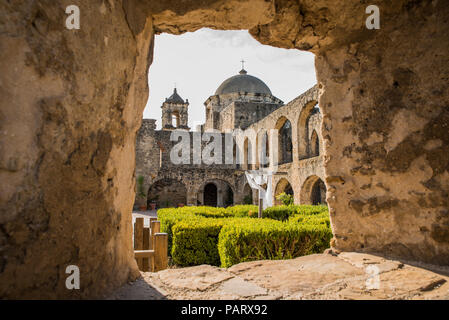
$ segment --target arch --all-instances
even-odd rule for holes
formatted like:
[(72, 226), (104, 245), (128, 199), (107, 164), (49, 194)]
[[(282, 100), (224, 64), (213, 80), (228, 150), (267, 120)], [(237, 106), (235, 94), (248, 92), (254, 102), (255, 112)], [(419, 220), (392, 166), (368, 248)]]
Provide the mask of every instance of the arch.
[(148, 205), (152, 202), (156, 202), (157, 208), (170, 207), (176, 207), (181, 204), (185, 205), (187, 202), (187, 190), (185, 185), (180, 181), (173, 179), (168, 178), (164, 178), (157, 181), (151, 185), (148, 191)]
[(305, 181), (301, 189), (300, 196), (300, 204), (311, 204), (315, 205), (320, 204), (326, 204), (326, 193), (327, 189), (325, 184), (322, 179), (315, 175), (308, 177)]
[(293, 195), (294, 197), (294, 192), (292, 187), (288, 180), (285, 178), (281, 178), (277, 184), (276, 185), (274, 197), (274, 202), (276, 205), (280, 205), (282, 204), (281, 201), (276, 199), (276, 197), (280, 194), (285, 192), (286, 194)]
[(235, 140), (235, 138), (233, 138), (233, 162), (235, 165), (236, 169), (240, 169), (241, 168), (241, 164), (239, 163), (237, 151), (237, 144)]
[(172, 126), (176, 128), (179, 127), (180, 123), (180, 115), (178, 111), (173, 111), (171, 114), (171, 122)]
[(267, 131), (262, 131), (262, 130), (258, 132), (257, 137), (257, 163), (256, 167), (257, 169), (270, 167), (269, 166), (269, 142), (268, 135)]
[(199, 188), (198, 193), (198, 204), (203, 205), (217, 207), (225, 207), (230, 206), (234, 204), (234, 190), (229, 182), (221, 179), (209, 179)]
[(299, 160), (308, 158), (310, 153), (309, 134), (308, 122), (310, 117), (312, 114), (318, 103), (316, 100), (312, 100), (305, 104), (305, 105), (300, 112), (298, 119), (297, 131), (298, 145), (298, 156)]
[(253, 193), (251, 188), (248, 183), (246, 183), (243, 189), (243, 204), (253, 204)]
[(250, 170), (255, 169), (256, 163), (254, 156), (253, 143), (252, 143), (250, 138), (246, 137), (244, 141), (244, 145), (243, 148), (244, 152), (243, 167), (246, 170)]
[(244, 143), (244, 154), (243, 167), (245, 170), (249, 169), (250, 150), (250, 143), (248, 138), (245, 138)]
[(217, 186), (213, 183), (209, 183), (205, 185), (204, 190), (204, 205), (207, 206), (217, 207), (218, 191)]
[(292, 162), (293, 158), (292, 131), (292, 126), (290, 121), (285, 116), (281, 116), (278, 120), (275, 127), (278, 131), (278, 160), (279, 164), (283, 164)]
[(319, 138), (317, 133), (316, 130), (313, 130), (310, 141), (310, 145), (311, 155), (313, 157), (319, 156), (320, 152)]

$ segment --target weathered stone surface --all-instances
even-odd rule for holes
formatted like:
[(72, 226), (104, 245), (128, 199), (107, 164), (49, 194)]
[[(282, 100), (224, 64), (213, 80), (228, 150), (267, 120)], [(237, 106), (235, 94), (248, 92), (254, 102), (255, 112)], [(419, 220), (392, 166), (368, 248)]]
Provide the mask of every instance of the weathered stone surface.
[(240, 298), (260, 296), (267, 294), (267, 290), (258, 286), (253, 283), (246, 281), (238, 277), (235, 277), (226, 281), (221, 285), (219, 289), (225, 294), (235, 295)]
[(359, 268), (365, 268), (370, 265), (375, 265), (378, 269), (379, 273), (387, 272), (404, 267), (402, 262), (396, 261), (388, 260), (381, 257), (371, 255), (352, 252), (342, 252), (337, 256), (341, 259)]
[(178, 269), (169, 269), (159, 272), (159, 278), (164, 284), (172, 288), (180, 289), (197, 290), (202, 291), (207, 289), (228, 279), (232, 278), (232, 275), (231, 275), (222, 269), (208, 265), (200, 265), (202, 266)]
[(364, 271), (330, 255), (311, 255), (290, 260), (278, 261), (249, 262), (236, 265), (228, 269), (228, 271), (248, 281), (252, 281), (265, 288), (276, 291), (282, 292), (284, 297), (291, 295), (303, 294), (315, 291), (320, 287), (327, 283), (331, 283), (342, 278), (364, 275)]
[[(262, 43), (281, 47), (308, 50), (316, 54), (316, 69), (320, 92), (319, 103), (323, 115), (322, 134), (325, 141), (324, 163), (326, 176), (339, 177), (345, 182), (329, 182), (327, 195), (334, 234), (333, 247), (341, 251), (359, 250), (444, 265), (449, 265), (449, 159), (449, 138), (447, 134), (449, 121), (449, 66), (447, 62), (449, 23), (449, 6), (443, 1), (373, 1), (381, 10), (381, 30), (367, 30), (364, 25), (366, 3), (358, 1), (294, 0), (120, 1), (78, 0), (82, 15), (80, 31), (70, 31), (64, 28), (66, 2), (42, 1), (0, 1), (0, 111), (1, 152), (0, 159), (0, 298), (92, 297), (100, 295), (134, 277), (137, 269), (132, 253), (130, 214), (134, 197), (134, 142), (148, 94), (147, 73), (152, 57), (154, 32), (180, 33), (206, 27), (221, 29), (250, 29), (251, 34)], [(65, 287), (65, 267), (70, 264), (79, 265), (83, 276), (82, 291), (68, 291)]]
[[(397, 261), (388, 260), (371, 255), (351, 252), (344, 257), (340, 257), (327, 254), (305, 256), (290, 260), (278, 261), (261, 261), (242, 263), (221, 271), (231, 277), (220, 282), (221, 277), (217, 277), (218, 268), (201, 266), (179, 269), (170, 269), (157, 273), (143, 273), (143, 280), (148, 284), (144, 286), (140, 281), (130, 285), (126, 285), (110, 298), (117, 299), (125, 299), (129, 296), (148, 298), (157, 295), (147, 288), (153, 288), (159, 291), (165, 298), (172, 299), (283, 299), (390, 299), (449, 299), (449, 276), (404, 264), (401, 268), (382, 269), (379, 274), (379, 287), (372, 287), (371, 274), (366, 272), (366, 266), (375, 264), (380, 267), (396, 265)], [(177, 280), (180, 274), (183, 274), (182, 279), (186, 278), (182, 270), (189, 274), (187, 282), (180, 286)], [(212, 285), (198, 287), (194, 285), (204, 279)]]

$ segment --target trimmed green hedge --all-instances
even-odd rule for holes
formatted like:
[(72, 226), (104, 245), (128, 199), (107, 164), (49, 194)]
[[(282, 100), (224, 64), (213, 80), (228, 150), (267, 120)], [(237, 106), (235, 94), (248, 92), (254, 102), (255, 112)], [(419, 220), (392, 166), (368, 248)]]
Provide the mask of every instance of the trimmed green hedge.
[(268, 218), (283, 221), (287, 220), (289, 217), (297, 213), (298, 213), (298, 206), (292, 205), (288, 206), (284, 205), (279, 205), (281, 206), (276, 206), (268, 208), (263, 211), (263, 218)]
[(326, 212), (322, 212), (324, 213), (320, 213), (311, 215), (305, 215), (301, 214), (295, 215), (289, 218), (288, 221), (289, 223), (302, 224), (300, 225), (307, 224), (320, 225), (324, 225), (329, 228), (330, 228), (330, 221), (329, 214)]
[(285, 259), (297, 257), (302, 255), (321, 252), (328, 247), (332, 235), (327, 208), (323, 206), (281, 206), (269, 208), (264, 211), (264, 219), (252, 220), (252, 211), (257, 218), (257, 206), (249, 205), (244, 205), (225, 208), (197, 207), (190, 207), (159, 209), (158, 218), (161, 222), (161, 231), (168, 233), (169, 245), (169, 251), (175, 263), (181, 266), (187, 266), (205, 264), (227, 267), (236, 263), (261, 259)]
[(218, 247), (222, 267), (228, 267), (241, 262), (269, 259), (273, 260), (284, 259), (289, 259), (305, 255), (322, 252), (329, 247), (329, 242), (332, 237), (332, 233), (330, 229), (323, 225), (298, 225), (290, 223), (273, 222), (271, 223), (254, 223), (230, 225), (223, 226), (219, 236)]
[(258, 206), (256, 205), (237, 205), (230, 207), (226, 208), (226, 212), (232, 216), (237, 217), (258, 217)]
[(205, 264), (218, 266), (220, 263), (220, 259), (217, 246), (219, 234), (225, 222), (221, 219), (206, 219), (199, 221), (195, 221), (189, 220), (180, 222), (173, 227), (173, 244), (171, 254), (174, 262), (179, 265), (186, 266)]
[(327, 206), (321, 205), (313, 206), (315, 205), (288, 205), (290, 206), (283, 205), (279, 205), (281, 206), (276, 206), (268, 208), (263, 211), (263, 217), (283, 221), (287, 220), (291, 217), (298, 214), (307, 215), (311, 215), (323, 213), (328, 213), (328, 209)]
[(324, 213), (328, 215), (328, 207), (325, 205), (299, 205), (295, 206), (297, 209), (297, 214), (312, 215), (317, 214)]
[(159, 209), (157, 213), (158, 219), (161, 224), (161, 232), (168, 233), (168, 251), (171, 255), (173, 235), (172, 231), (174, 226), (178, 223), (182, 221), (189, 220), (189, 221), (194, 220), (196, 221), (204, 219), (203, 217), (195, 215), (194, 213), (185, 211), (186, 210), (180, 210), (181, 208), (176, 209), (172, 208), (165, 209)]

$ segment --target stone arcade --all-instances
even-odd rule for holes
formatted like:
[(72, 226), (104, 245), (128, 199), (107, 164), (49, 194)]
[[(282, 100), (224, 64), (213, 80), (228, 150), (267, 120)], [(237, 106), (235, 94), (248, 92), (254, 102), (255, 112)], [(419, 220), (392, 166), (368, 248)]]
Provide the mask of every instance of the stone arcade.
[[(268, 146), (268, 132), (272, 129), (278, 129), (277, 143), (280, 166), (273, 178), (273, 200), (280, 193), (285, 192), (294, 195), (296, 203), (307, 204), (325, 203), (324, 171), (322, 154), (321, 115), (317, 106), (318, 100), (318, 91), (315, 86), (286, 105), (272, 94), (268, 86), (261, 80), (248, 74), (243, 68), (238, 74), (224, 81), (212, 96), (205, 102), (206, 122), (198, 128), (196, 132), (190, 132), (188, 164), (174, 164), (169, 155), (178, 141), (171, 141), (172, 129), (187, 129), (188, 101), (184, 101), (175, 89), (173, 93), (162, 105), (162, 130), (155, 130), (155, 119), (144, 119), (137, 136), (136, 153), (136, 176), (144, 176), (144, 190), (148, 190), (147, 199), (136, 199), (136, 204), (155, 201), (158, 207), (175, 207), (179, 205), (200, 205), (223, 206), (246, 203), (257, 203), (257, 191), (252, 191), (245, 178), (244, 170), (264, 167), (257, 147), (264, 138)], [(205, 131), (214, 130), (221, 133), (221, 164), (199, 164), (193, 159), (198, 150), (193, 149), (197, 133), (201, 134)], [(224, 132), (240, 128), (245, 139), (235, 139), (232, 149), (232, 137), (229, 151)], [(234, 154), (229, 163), (226, 152)], [(247, 131), (255, 132), (254, 135), (244, 135)]]
[[(314, 53), (317, 78), (316, 94), (322, 115), (323, 161), (327, 198), (334, 237), (331, 245), (337, 251), (363, 251), (396, 258), (449, 266), (449, 94), (447, 54), (449, 50), (449, 8), (444, 1), (369, 1), (381, 9), (381, 29), (368, 30), (365, 25), (365, 1), (331, 0), (171, 0), (77, 0), (81, 15), (81, 30), (67, 30), (64, 25), (66, 5), (58, 1), (40, 0), (36, 1), (0, 1), (0, 129), (1, 137), (0, 174), (0, 298), (56, 298), (99, 297), (139, 275), (132, 248), (131, 210), (135, 199), (135, 150), (136, 134), (142, 123), (142, 113), (148, 98), (148, 71), (153, 59), (154, 35), (164, 32), (178, 34), (206, 27), (224, 30), (246, 29), (261, 43), (277, 47), (304, 50)], [(81, 290), (67, 291), (64, 281), (67, 265), (77, 265), (81, 273)], [(291, 156), (302, 158), (306, 146), (297, 143), (298, 152)]]

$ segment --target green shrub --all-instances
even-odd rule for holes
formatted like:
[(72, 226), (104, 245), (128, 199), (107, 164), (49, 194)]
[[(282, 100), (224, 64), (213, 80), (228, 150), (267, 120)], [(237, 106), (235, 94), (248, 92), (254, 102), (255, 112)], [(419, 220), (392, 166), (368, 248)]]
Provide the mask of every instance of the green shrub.
[(294, 201), (294, 199), (293, 195), (287, 194), (284, 192), (275, 197), (277, 198), (276, 199), (282, 202), (282, 204), (288, 206), (293, 205)]
[(171, 253), (173, 260), (177, 265), (184, 266), (206, 264), (218, 266), (220, 263), (220, 259), (217, 246), (219, 233), (224, 224), (223, 219), (204, 219), (199, 221), (188, 220), (177, 223), (173, 228), (173, 243)]
[(196, 221), (204, 219), (203, 217), (195, 215), (194, 213), (188, 212), (188, 210), (180, 210), (184, 208), (185, 207), (174, 209), (176, 208), (159, 209), (157, 213), (159, 222), (161, 223), (161, 232), (168, 233), (168, 253), (171, 254), (173, 234), (172, 230), (175, 225), (181, 221), (192, 220)]
[(329, 228), (330, 228), (330, 221), (329, 216), (327, 212), (323, 212), (321, 213), (309, 215), (300, 214), (292, 216), (288, 219), (289, 224), (290, 223), (300, 224), (302, 225), (306, 224), (311, 225), (311, 224), (318, 225), (324, 225)]
[(328, 214), (328, 207), (325, 205), (300, 205), (295, 207), (297, 207), (297, 213), (307, 215), (311, 215), (315, 214), (324, 213)]
[(323, 206), (277, 206), (264, 210), (264, 219), (255, 220), (250, 217), (257, 217), (257, 205), (240, 205), (226, 208), (196, 207), (171, 208), (158, 210), (158, 217), (161, 222), (161, 231), (168, 233), (169, 245), (169, 252), (172, 256), (175, 263), (182, 266), (205, 264), (228, 266), (236, 263), (260, 259), (284, 259), (291, 258), (306, 254), (321, 252), (329, 246), (329, 241), (332, 236), (327, 208)]
[[(171, 255), (175, 263), (181, 266), (187, 266), (203, 264), (207, 264), (220, 266), (220, 257), (218, 251), (219, 234), (223, 226), (230, 225), (234, 225), (247, 224), (249, 220), (253, 224), (255, 220), (247, 218), (228, 218), (216, 219), (200, 218), (199, 220), (191, 219), (184, 220), (177, 223), (172, 227), (173, 238), (172, 243)], [(266, 219), (264, 222), (268, 224), (275, 221)]]
[(252, 222), (244, 224), (240, 223), (234, 224), (228, 224), (223, 227), (220, 233), (218, 247), (222, 267), (229, 267), (240, 262), (268, 259), (288, 259), (310, 254), (323, 252), (329, 245), (332, 234), (331, 230), (323, 225), (301, 225), (290, 223), (284, 223), (272, 220), (268, 223), (263, 221), (256, 223)]
[(237, 205), (230, 207), (226, 208), (226, 212), (231, 216), (238, 217), (257, 217), (258, 215), (258, 206), (256, 205)]
[(287, 220), (289, 217), (297, 213), (298, 211), (298, 206), (290, 205), (292, 206), (280, 205), (282, 206), (278, 206), (270, 207), (268, 208), (263, 211), (263, 217), (266, 218), (283, 221)]

